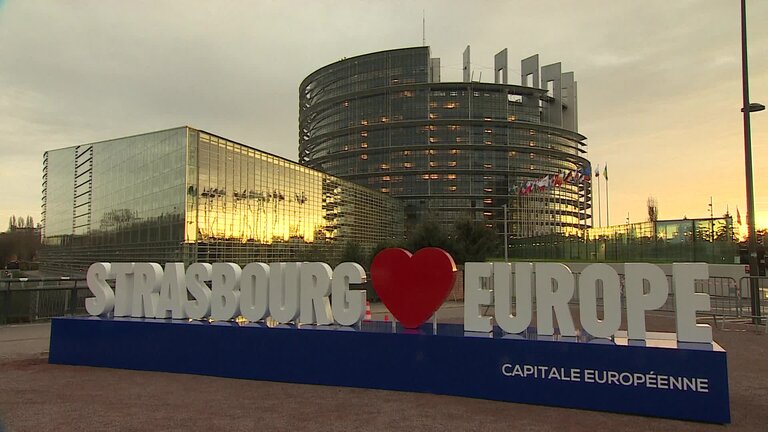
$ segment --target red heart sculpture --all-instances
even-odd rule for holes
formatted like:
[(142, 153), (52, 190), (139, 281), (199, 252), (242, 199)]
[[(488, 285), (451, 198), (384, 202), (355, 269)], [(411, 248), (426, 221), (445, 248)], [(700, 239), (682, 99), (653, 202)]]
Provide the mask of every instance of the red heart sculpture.
[(417, 328), (433, 315), (436, 310), (443, 304), (453, 286), (457, 269), (452, 257), (444, 250), (432, 247), (421, 249), (414, 254), (402, 248), (390, 248), (380, 251), (375, 257), (371, 265), (371, 277), (375, 291), (397, 320), (406, 328)]

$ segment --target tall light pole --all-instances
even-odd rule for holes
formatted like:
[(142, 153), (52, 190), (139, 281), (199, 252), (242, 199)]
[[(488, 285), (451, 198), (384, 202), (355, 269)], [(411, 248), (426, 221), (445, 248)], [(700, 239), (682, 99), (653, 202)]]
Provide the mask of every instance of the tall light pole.
[(508, 205), (504, 203), (503, 207), (504, 213), (504, 256), (505, 262), (508, 262), (508, 230), (507, 226), (508, 220)]
[(744, 135), (747, 212), (748, 236), (748, 249), (750, 272), (751, 315), (756, 324), (760, 322), (760, 303), (758, 281), (754, 276), (759, 276), (756, 246), (756, 236), (753, 180), (750, 121), (750, 113), (763, 110), (765, 106), (756, 103), (750, 104), (749, 98), (747, 47), (746, 10), (746, 0), (741, 0), (741, 25), (742, 59), (743, 105), (741, 110), (743, 113)]

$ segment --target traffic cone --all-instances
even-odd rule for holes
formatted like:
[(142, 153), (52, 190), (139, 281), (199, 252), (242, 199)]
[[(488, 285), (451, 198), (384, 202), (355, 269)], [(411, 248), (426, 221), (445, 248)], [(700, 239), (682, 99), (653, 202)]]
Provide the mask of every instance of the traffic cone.
[(366, 308), (364, 321), (371, 321), (372, 317), (371, 310), (370, 302), (368, 301), (366, 301)]

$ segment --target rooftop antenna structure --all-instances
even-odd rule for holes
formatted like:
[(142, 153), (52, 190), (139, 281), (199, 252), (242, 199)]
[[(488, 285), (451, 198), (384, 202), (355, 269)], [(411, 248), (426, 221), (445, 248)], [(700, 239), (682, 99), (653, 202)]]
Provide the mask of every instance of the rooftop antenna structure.
[(426, 46), (425, 29), (425, 11), (423, 8), (422, 31), (422, 46)]

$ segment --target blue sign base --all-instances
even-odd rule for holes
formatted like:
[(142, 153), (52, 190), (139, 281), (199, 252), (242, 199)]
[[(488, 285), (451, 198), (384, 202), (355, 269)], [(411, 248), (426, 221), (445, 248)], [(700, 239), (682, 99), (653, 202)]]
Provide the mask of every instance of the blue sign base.
[(424, 325), (420, 330), (408, 330), (383, 322), (366, 322), (358, 327), (316, 326), (268, 326), (262, 323), (205, 322), (173, 320), (87, 317), (55, 318), (52, 324), (49, 363), (208, 375), (234, 378), (419, 392), (719, 423), (730, 423), (726, 352), (716, 343), (679, 345), (666, 333), (638, 345), (623, 338), (606, 339), (550, 337), (544, 339), (533, 331), (517, 335), (504, 335), (497, 329), (491, 334), (465, 333), (461, 324)]

